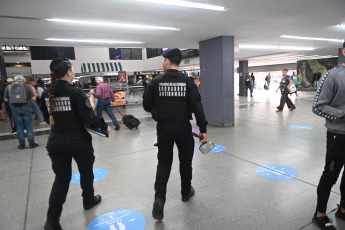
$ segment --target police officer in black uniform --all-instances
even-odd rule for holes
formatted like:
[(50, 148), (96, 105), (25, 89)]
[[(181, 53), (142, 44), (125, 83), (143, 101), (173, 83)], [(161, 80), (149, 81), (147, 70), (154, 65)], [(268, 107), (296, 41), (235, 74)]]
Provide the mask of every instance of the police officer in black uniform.
[(197, 86), (186, 76), (178, 71), (182, 56), (180, 49), (170, 49), (163, 52), (163, 60), (162, 65), (165, 73), (153, 79), (147, 88), (144, 94), (143, 106), (146, 111), (151, 112), (152, 116), (157, 122), (158, 150), (158, 161), (155, 185), (155, 199), (152, 214), (154, 219), (158, 220), (162, 220), (164, 216), (163, 212), (166, 199), (166, 190), (173, 160), (173, 147), (175, 142), (179, 152), (182, 202), (187, 202), (195, 193), (194, 189), (191, 185), (192, 175), (192, 162), (194, 150), (194, 139), (192, 135), (192, 127), (190, 121), (194, 112), (200, 131), (199, 137), (202, 143), (207, 141), (206, 127), (208, 122), (206, 121), (200, 95)]
[(74, 87), (70, 84), (74, 77), (74, 72), (70, 60), (66, 58), (60, 57), (53, 60), (50, 65), (51, 75), (51, 87), (43, 93), (41, 107), (45, 119), (51, 126), (51, 132), (48, 138), (47, 149), (52, 162), (52, 167), (55, 174), (55, 180), (51, 192), (49, 200), (49, 207), (47, 215), (47, 220), (44, 227), (45, 230), (62, 230), (59, 221), (64, 203), (66, 198), (72, 173), (72, 158), (76, 161), (80, 174), (80, 182), (82, 190), (83, 206), (85, 210), (90, 209), (102, 201), (100, 195), (95, 196), (93, 184), (94, 177), (93, 172), (93, 164), (95, 159), (91, 136), (84, 128), (86, 124), (106, 130), (110, 131), (110, 129), (103, 119), (96, 116), (86, 95), (81, 89)]

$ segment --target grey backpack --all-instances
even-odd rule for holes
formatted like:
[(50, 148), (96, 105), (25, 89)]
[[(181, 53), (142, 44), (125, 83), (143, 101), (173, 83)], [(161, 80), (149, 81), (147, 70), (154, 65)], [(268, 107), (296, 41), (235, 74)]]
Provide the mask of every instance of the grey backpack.
[(26, 98), (27, 100), (27, 94), (26, 89), (24, 85), (24, 83), (18, 82), (13, 82), (7, 87), (9, 87), (9, 91), (10, 103), (15, 106), (23, 106), (27, 103)]

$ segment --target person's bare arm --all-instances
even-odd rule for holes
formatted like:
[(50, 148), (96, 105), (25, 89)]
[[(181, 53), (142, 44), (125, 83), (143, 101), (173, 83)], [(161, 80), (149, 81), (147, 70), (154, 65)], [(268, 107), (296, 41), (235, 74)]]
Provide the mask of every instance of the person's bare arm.
[(292, 86), (293, 81), (291, 80), (290, 79), (289, 84), (287, 87), (288, 92), (290, 89), (291, 84)]

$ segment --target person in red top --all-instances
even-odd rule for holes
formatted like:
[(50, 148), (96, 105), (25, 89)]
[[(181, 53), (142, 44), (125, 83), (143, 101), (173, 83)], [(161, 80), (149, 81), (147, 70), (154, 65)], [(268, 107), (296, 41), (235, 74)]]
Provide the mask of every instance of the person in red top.
[(98, 84), (95, 91), (93, 89), (89, 92), (92, 94), (98, 99), (97, 108), (97, 115), (98, 117), (102, 117), (102, 113), (104, 109), (114, 124), (115, 126), (115, 130), (119, 130), (120, 126), (116, 118), (112, 112), (110, 107), (111, 103), (114, 99), (114, 95), (112, 90), (108, 84), (102, 82), (104, 78), (98, 77), (96, 79), (97, 84)]

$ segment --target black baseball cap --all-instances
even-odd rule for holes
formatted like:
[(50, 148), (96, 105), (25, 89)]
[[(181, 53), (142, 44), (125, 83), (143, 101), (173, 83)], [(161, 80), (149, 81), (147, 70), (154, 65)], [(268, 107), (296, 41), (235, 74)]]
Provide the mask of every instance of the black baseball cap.
[(165, 50), (162, 55), (165, 58), (171, 58), (178, 57), (182, 58), (182, 54), (180, 50), (177, 48), (173, 48), (171, 49)]
[(57, 57), (59, 58), (55, 58), (50, 64), (50, 69), (52, 72), (54, 68), (59, 64), (63, 62), (70, 63), (68, 64), (72, 65), (71, 61), (66, 57)]

